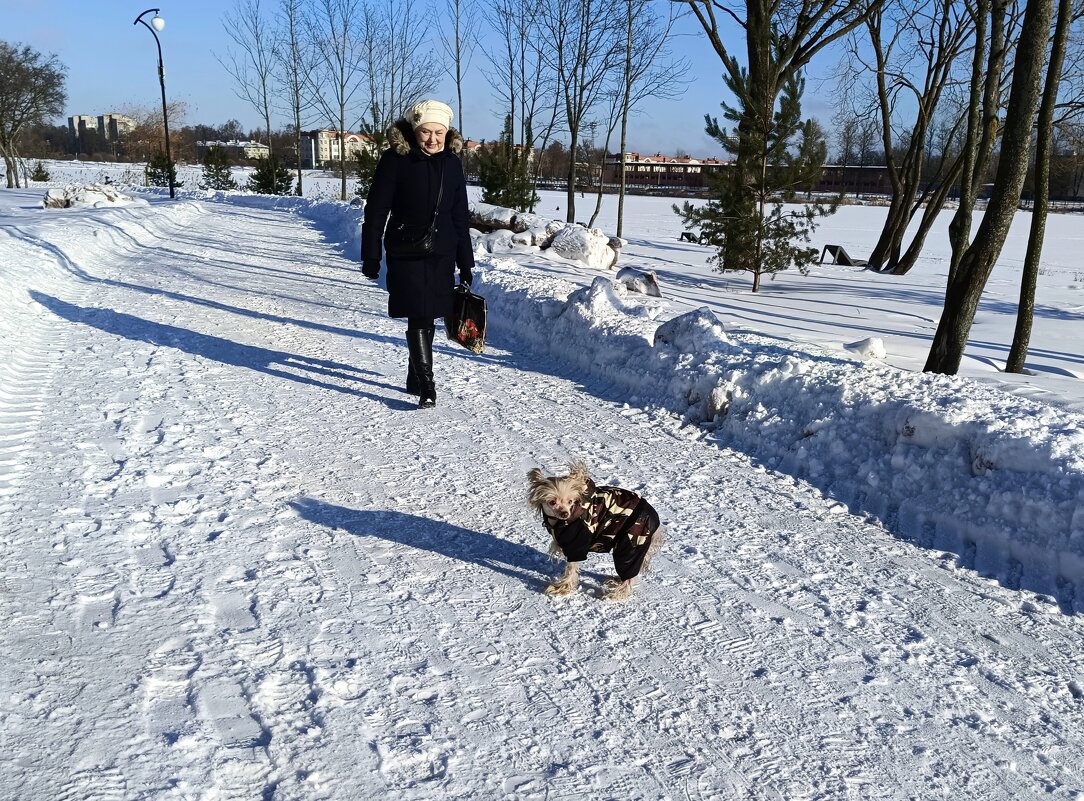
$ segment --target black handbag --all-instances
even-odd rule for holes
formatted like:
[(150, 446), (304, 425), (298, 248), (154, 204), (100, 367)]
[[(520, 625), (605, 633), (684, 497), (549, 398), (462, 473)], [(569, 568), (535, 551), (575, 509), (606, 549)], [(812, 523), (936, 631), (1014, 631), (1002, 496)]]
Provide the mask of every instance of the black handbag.
[(430, 256), (436, 243), (437, 231), (437, 218), (442, 197), (444, 181), (444, 166), (441, 164), (441, 180), (432, 220), (428, 226), (397, 222), (393, 219), (389, 224), (384, 237), (384, 248), (387, 255), (395, 259), (408, 260), (418, 260)]
[(479, 354), (483, 352), (485, 345), (487, 310), (485, 298), (471, 292), (466, 286), (461, 284), (454, 290), (453, 313), (445, 318), (445, 326), (447, 335), (450, 340), (458, 343), (472, 352)]

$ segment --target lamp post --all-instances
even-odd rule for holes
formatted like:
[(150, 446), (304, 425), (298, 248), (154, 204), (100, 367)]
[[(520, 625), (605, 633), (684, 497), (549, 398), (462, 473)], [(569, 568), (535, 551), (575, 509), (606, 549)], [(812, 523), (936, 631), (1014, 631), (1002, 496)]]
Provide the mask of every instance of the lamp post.
[[(133, 25), (142, 24), (151, 32), (155, 39), (158, 51), (158, 68), (161, 90), (166, 153), (168, 163), (167, 176), (169, 184), (170, 199), (175, 198), (175, 190), (173, 174), (174, 168), (171, 153), (168, 124), (168, 117), (164, 79), (164, 69), (161, 45), (157, 33), (165, 28), (165, 22), (159, 15), (159, 9), (155, 8), (143, 12), (134, 20)], [(154, 12), (154, 16), (149, 25), (143, 18), (146, 14)]]

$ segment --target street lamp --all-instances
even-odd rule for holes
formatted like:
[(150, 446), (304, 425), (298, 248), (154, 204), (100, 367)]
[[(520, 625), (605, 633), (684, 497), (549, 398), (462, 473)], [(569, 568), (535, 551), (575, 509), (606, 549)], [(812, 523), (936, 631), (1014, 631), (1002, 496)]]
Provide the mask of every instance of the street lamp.
[[(173, 162), (171, 156), (168, 122), (168, 117), (164, 79), (164, 70), (161, 46), (157, 33), (165, 28), (165, 22), (159, 15), (159, 9), (155, 8), (142, 12), (132, 24), (142, 24), (153, 34), (158, 50), (158, 69), (160, 81), (162, 99), (166, 154), (168, 163), (167, 175), (169, 183), (169, 191), (171, 199), (175, 198), (175, 189), (173, 175)], [(154, 16), (149, 25), (143, 18), (146, 14), (154, 12)]]

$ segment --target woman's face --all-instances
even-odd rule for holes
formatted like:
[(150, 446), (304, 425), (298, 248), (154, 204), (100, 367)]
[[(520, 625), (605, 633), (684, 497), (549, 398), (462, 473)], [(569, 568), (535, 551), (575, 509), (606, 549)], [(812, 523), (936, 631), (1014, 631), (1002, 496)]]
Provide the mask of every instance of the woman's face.
[(437, 123), (425, 123), (414, 129), (415, 135), (418, 143), (422, 151), (429, 155), (435, 154), (440, 152), (444, 149), (446, 136), (448, 129), (444, 126)]

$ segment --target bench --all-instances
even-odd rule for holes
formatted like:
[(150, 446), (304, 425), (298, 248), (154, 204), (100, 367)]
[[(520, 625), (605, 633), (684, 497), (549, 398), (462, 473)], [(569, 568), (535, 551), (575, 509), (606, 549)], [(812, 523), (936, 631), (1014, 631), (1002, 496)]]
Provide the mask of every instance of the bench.
[(832, 263), (843, 266), (864, 267), (868, 266), (868, 261), (861, 259), (855, 259), (850, 256), (842, 245), (829, 244), (824, 246), (820, 259), (820, 263), (824, 263), (826, 256), (831, 256), (833, 260)]
[(685, 241), (693, 243), (699, 243), (699, 237), (695, 232), (691, 231), (685, 231), (679, 236), (679, 241)]

